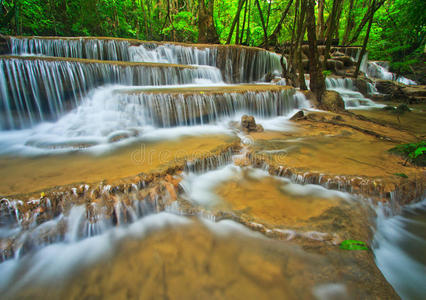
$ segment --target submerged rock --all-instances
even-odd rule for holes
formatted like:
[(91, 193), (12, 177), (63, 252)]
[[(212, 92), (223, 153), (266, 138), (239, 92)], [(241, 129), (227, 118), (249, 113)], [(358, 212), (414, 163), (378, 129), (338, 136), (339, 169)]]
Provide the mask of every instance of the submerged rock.
[(298, 120), (304, 118), (304, 112), (300, 110), (291, 117), (290, 120), (295, 121), (293, 120)]

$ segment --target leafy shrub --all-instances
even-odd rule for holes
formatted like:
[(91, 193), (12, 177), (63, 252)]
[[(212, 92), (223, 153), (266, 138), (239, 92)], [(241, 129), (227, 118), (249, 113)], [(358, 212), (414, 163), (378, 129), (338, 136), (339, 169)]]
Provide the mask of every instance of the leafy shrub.
[(406, 160), (406, 162), (409, 161), (415, 165), (422, 166), (426, 166), (426, 141), (422, 141), (418, 143), (412, 143), (399, 145), (389, 150), (389, 152), (404, 157)]

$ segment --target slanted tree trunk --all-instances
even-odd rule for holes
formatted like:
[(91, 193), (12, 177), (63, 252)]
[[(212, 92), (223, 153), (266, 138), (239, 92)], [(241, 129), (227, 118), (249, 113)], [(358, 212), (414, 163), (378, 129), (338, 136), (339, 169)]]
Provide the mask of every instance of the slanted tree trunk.
[[(273, 44), (277, 44), (277, 37), (281, 31), (283, 23), (287, 16), (291, 6), (293, 2), (293, 0), (289, 0), (287, 6), (283, 12), (279, 22), (278, 23), (272, 34), (269, 36), (268, 41), (272, 42), (270, 43)], [(265, 45), (266, 41), (267, 40), (264, 40), (261, 46)]]
[(379, 0), (378, 2), (374, 1), (372, 1), (372, 3), (369, 7), (366, 14), (364, 16), (356, 30), (353, 36), (347, 44), (348, 45), (352, 44), (357, 41), (358, 38), (364, 27), (372, 16), (373, 16), (378, 9), (383, 5), (386, 0)]
[(292, 32), (291, 39), (290, 43), (286, 43), (283, 48), (282, 57), (286, 57), (287, 63), (286, 67), (282, 62), (283, 70), (283, 76), (286, 80), (287, 85), (290, 85), (296, 87), (298, 86), (298, 78), (296, 72), (296, 62), (295, 60), (298, 37), (296, 32), (296, 28), (298, 24), (299, 12), (299, 8), (300, 0), (296, 0), (294, 11), (294, 16), (292, 28)]
[(352, 30), (355, 25), (353, 10), (355, 0), (350, 0), (349, 5), (349, 9), (347, 13), (347, 18), (344, 34), (342, 42), (342, 45), (346, 45), (348, 41), (350, 34)]
[(301, 11), (299, 19), (297, 38), (298, 36), (297, 42), (296, 59), (299, 76), (299, 86), (301, 90), (307, 90), (307, 88), (305, 80), (303, 64), (302, 57), (302, 41), (303, 41), (306, 29), (305, 14), (306, 16), (306, 4), (303, 0), (301, 3)]
[(239, 43), (239, 44), (243, 44), (244, 31), (246, 23), (247, 13), (247, 2), (246, 0), (244, 7), (244, 15), (242, 27), (241, 32)]
[(251, 34), (250, 29), (251, 13), (251, 2), (252, 2), (251, 0), (247, 0), (249, 4), (248, 13), (248, 19), (247, 28), (246, 39), (245, 43), (246, 45), (250, 45), (250, 36)]
[(329, 25), (327, 29), (326, 38), (326, 45), (324, 55), (324, 66), (326, 66), (327, 61), (330, 57), (330, 53), (329, 53), (334, 35), (337, 28), (337, 23), (340, 17), (339, 11), (340, 13), (341, 11), (340, 7), (343, 3), (343, 0), (334, 0), (333, 2), (333, 6), (331, 16), (330, 14), (329, 19), (330, 20), (328, 23)]
[(198, 17), (198, 28), (199, 32), (198, 43), (219, 43), (219, 37), (216, 30), (213, 17), (214, 0), (208, 0), (207, 7), (205, 0), (200, 0), (199, 4)]
[(316, 31), (315, 10), (315, 0), (303, 0), (306, 4), (306, 28), (308, 36), (309, 52), (309, 63), (310, 83), (310, 87), (311, 91), (315, 94), (318, 102), (321, 103), (323, 95), (325, 91), (325, 84), (324, 77), (322, 73), (322, 69), (319, 62), (319, 57), (317, 45)]
[[(369, 20), (369, 21), (366, 33), (363, 44), (362, 48), (357, 64), (355, 74), (355, 78), (357, 78), (358, 77), (362, 61), (363, 58), (366, 52), (366, 48), (369, 38), (369, 36), (373, 20), (374, 16), (374, 12), (373, 12)], [(373, 8), (375, 5), (376, 0), (373, 0), (372, 5)]]
[(236, 14), (233, 20), (228, 37), (226, 43), (226, 44), (230, 44), (234, 30), (238, 20), (239, 20), (240, 15), (243, 5), (244, 4), (246, 0), (239, 0), (239, 3)]
[(260, 4), (258, 0), (255, 0), (255, 2), (257, 6), (259, 13), (263, 30), (264, 36), (264, 45), (266, 50), (268, 47), (268, 42), (267, 29), (265, 24), (265, 20), (264, 19), (262, 10), (260, 6)]

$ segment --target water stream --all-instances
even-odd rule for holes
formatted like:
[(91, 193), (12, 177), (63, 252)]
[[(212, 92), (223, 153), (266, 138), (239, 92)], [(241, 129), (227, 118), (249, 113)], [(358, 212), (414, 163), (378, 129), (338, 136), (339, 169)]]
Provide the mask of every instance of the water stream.
[[(367, 225), (374, 210), (364, 200), (348, 193), (311, 184), (302, 184), (295, 179), (272, 176), (265, 170), (239, 166), (237, 160), (246, 157), (244, 139), (253, 142), (238, 129), (238, 122), (244, 114), (250, 114), (268, 131), (290, 132), (293, 128), (288, 119), (297, 110), (310, 108), (310, 104), (302, 94), (289, 87), (260, 83), (267, 73), (280, 74), (281, 68), (278, 54), (253, 48), (142, 42), (132, 40), (80, 38), (11, 38), (12, 56), (0, 56), (0, 166), (11, 168), (5, 161), (22, 159), (28, 172), (72, 185), (46, 196), (42, 190), (54, 187), (48, 179), (42, 188), (34, 184), (28, 192), (41, 192), (40, 196), (17, 195), (0, 199), (0, 294), (9, 299), (141, 298), (190, 299), (210, 298), (227, 299), (342, 299), (371, 296), (374, 279), (381, 276), (370, 256), (351, 256), (337, 248), (340, 241), (349, 237), (369, 238)], [(413, 290), (420, 282), (401, 279), (402, 264), (392, 264), (394, 249), (401, 251), (400, 258), (410, 264), (415, 279), (422, 278), (425, 263), (416, 251), (424, 249), (423, 224), (424, 206), (405, 209), (401, 216), (386, 218), (378, 211), (375, 251), (377, 265), (401, 295), (414, 298), (421, 294)], [(188, 151), (192, 146), (211, 155), (201, 156), (193, 153), (193, 160), (184, 155), (175, 159), (181, 168), (175, 175), (159, 179), (158, 186), (148, 185), (144, 180), (113, 186), (101, 177), (86, 185), (77, 169), (104, 168), (100, 176), (116, 173), (125, 177), (164, 171), (170, 166), (160, 156), (168, 151)], [(327, 78), (327, 88), (341, 93), (347, 109), (382, 107), (357, 92), (351, 79)], [(125, 163), (139, 145), (151, 149), (156, 155), (151, 162), (131, 167), (132, 175), (121, 170), (135, 161)], [(232, 148), (218, 152), (217, 148), (241, 137), (243, 149), (237, 156)], [(407, 224), (410, 234), (401, 236), (401, 243), (394, 239)], [(92, 166), (83, 164), (97, 157)], [(17, 179), (8, 190), (13, 192)], [(393, 292), (384, 287), (385, 294)]]
[(393, 286), (403, 299), (422, 299), (426, 293), (426, 286), (423, 284), (426, 277), (426, 259), (424, 254), (426, 250), (426, 200), (403, 208), (401, 213), (396, 215), (389, 211), (389, 208), (383, 207), (377, 208), (377, 231), (374, 239), (376, 263), (386, 278)]

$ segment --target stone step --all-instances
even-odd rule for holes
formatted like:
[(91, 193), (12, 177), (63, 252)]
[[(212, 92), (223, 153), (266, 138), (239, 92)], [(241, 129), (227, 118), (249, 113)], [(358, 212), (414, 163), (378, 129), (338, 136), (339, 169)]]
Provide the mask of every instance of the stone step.
[(289, 86), (274, 85), (266, 84), (242, 84), (240, 85), (225, 85), (203, 86), (172, 87), (157, 87), (135, 88), (123, 89), (117, 90), (117, 93), (134, 94), (163, 94), (178, 95), (176, 94), (185, 95), (219, 95), (237, 93), (239, 94), (248, 93), (275, 92), (290, 91), (294, 92), (294, 88)]

